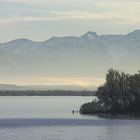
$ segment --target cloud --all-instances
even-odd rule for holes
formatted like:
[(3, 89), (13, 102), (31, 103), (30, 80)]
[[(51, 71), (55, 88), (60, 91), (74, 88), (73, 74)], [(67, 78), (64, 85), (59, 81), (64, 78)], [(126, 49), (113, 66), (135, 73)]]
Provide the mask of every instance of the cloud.
[(67, 11), (46, 11), (48, 12), (46, 15), (42, 16), (21, 16), (0, 17), (0, 22), (27, 22), (52, 21), (57, 20), (55, 21), (62, 20), (88, 20), (104, 22), (115, 22), (119, 24), (133, 24), (140, 23), (140, 17), (139, 19), (140, 11), (139, 12), (140, 5), (133, 6), (127, 5), (126, 4), (124, 8), (120, 5), (113, 3), (109, 3), (111, 4), (107, 5), (104, 3), (99, 3), (100, 7), (103, 7), (108, 9), (108, 11), (99, 13), (99, 12), (90, 11), (86, 10), (82, 11), (83, 10)]
[[(22, 10), (17, 8), (17, 6), (13, 7), (14, 10), (10, 12), (13, 15), (7, 16), (9, 14), (6, 9), (3, 15), (3, 18), (1, 15), (0, 21), (1, 23), (8, 22), (37, 22), (41, 21), (41, 22), (45, 21), (64, 20), (85, 20), (94, 22), (94, 21), (110, 23), (110, 22), (120, 24), (129, 24), (127, 25), (134, 24), (138, 24), (140, 23), (140, 19), (139, 17), (140, 13), (139, 8), (140, 10), (140, 1), (136, 0), (127, 0), (123, 1), (119, 0), (85, 0), (87, 1), (81, 0), (75, 0), (70, 1), (66, 0), (58, 0), (60, 1), (52, 0), (39, 0), (41, 1), (35, 0), (1, 0), (4, 2), (10, 2), (24, 4), (31, 4), (33, 5), (28, 7), (28, 13), (26, 12), (26, 8), (22, 7)], [(85, 9), (81, 9), (84, 5)], [(38, 6), (40, 7), (35, 7)]]
[(57, 18), (50, 17), (52, 18), (46, 17), (41, 17), (29, 16), (26, 16), (22, 17), (13, 17), (1, 18), (0, 21), (1, 23), (5, 23), (3, 22), (8, 23), (12, 23), (23, 22), (21, 23), (26, 22), (30, 22), (43, 21), (56, 20)]
[[(13, 30), (17, 31), (18, 33), (16, 37), (21, 36), (26, 36), (38, 40), (39, 37), (42, 41), (42, 36), (38, 36), (32, 33), (27, 32), (32, 29), (32, 32), (38, 31), (42, 32), (46, 29), (48, 31), (44, 33), (44, 38), (49, 37), (53, 35), (56, 36), (56, 35), (60, 36), (67, 35), (78, 35), (89, 30), (97, 30), (95, 31), (101, 34), (106, 33), (125, 33), (137, 28), (139, 28), (140, 22), (140, 17), (139, 19), (140, 11), (140, 1), (138, 0), (108, 0), (70, 0), (72, 1), (66, 0), (9, 0), (0, 0), (1, 7), (0, 10), (0, 22), (1, 30), (4, 30), (5, 36), (2, 33), (3, 39), (8, 37), (6, 34), (13, 36)], [(20, 28), (20, 32), (18, 31), (20, 26), (23, 26), (27, 28), (27, 31), (23, 30)], [(56, 26), (56, 22), (59, 27), (58, 29)]]
[(97, 5), (101, 8), (109, 9), (107, 10), (109, 11), (104, 13), (104, 14), (106, 17), (107, 19), (109, 15), (111, 17), (112, 17), (113, 20), (113, 17), (117, 19), (120, 19), (120, 23), (127, 24), (135, 24), (140, 23), (140, 19), (139, 17), (140, 13), (139, 8), (140, 10), (140, 1), (135, 0), (135, 1), (130, 0), (122, 1), (118, 1), (114, 0), (112, 1), (110, 3), (110, 1), (106, 3), (106, 2), (97, 3), (99, 4)]
[(86, 6), (87, 5), (92, 5), (96, 3), (107, 3), (105, 4), (112, 3), (119, 3), (117, 4), (126, 3), (139, 3), (140, 1), (138, 0), (123, 0), (125, 1), (119, 0), (85, 0), (87, 1), (83, 0), (70, 0), (72, 1), (66, 0), (57, 0), (59, 1), (53, 0), (38, 0), (40, 1), (36, 0), (2, 0), (0, 1), (7, 2), (17, 3), (26, 4), (33, 4), (33, 5), (37, 4), (41, 5), (48, 4), (56, 4), (61, 5), (61, 4), (65, 5), (69, 4), (73, 5), (77, 4), (75, 5), (79, 4), (80, 6), (81, 4)]

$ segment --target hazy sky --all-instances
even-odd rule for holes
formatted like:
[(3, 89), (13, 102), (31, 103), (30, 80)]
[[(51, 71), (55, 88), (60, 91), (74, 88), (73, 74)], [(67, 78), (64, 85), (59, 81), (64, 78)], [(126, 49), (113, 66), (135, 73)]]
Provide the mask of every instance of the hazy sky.
[(140, 17), (139, 19), (140, 11), (140, 1), (138, 0), (123, 0), (0, 0), (0, 42), (11, 40), (17, 38), (27, 38), (38, 41), (41, 40), (45, 40), (53, 36), (77, 35), (80, 35), (88, 31), (95, 31), (100, 34), (116, 34), (121, 33), (125, 34), (135, 29), (140, 29)]
[(28, 77), (29, 78), (25, 77), (22, 77), (22, 76), (18, 78), (17, 77), (11, 78), (12, 77), (8, 78), (7, 77), (5, 78), (1, 78), (0, 83), (1, 84), (7, 84), (24, 85), (39, 85), (56, 86), (79, 86), (83, 88), (89, 87), (93, 86), (93, 88), (98, 87), (98, 86), (103, 84), (106, 81), (102, 78), (88, 77), (46, 77), (48, 76), (44, 77), (40, 76)]
[[(4, 42), (18, 38), (26, 38), (38, 41), (46, 40), (53, 36), (61, 36), (74, 35), (78, 36), (88, 31), (94, 31), (100, 34), (125, 34), (136, 29), (140, 29), (140, 0), (0, 0), (0, 42)], [(8, 79), (4, 78), (4, 80), (0, 81), (1, 83), (26, 84), (36, 84), (49, 83), (50, 85), (65, 84), (69, 85), (74, 84), (85, 86), (91, 83), (97, 83), (94, 85), (100, 85), (98, 84), (103, 83), (103, 79), (98, 79), (94, 78), (92, 79), (88, 77), (79, 78), (63, 77), (59, 78), (53, 77), (49, 79), (40, 79), (43, 77), (37, 77), (39, 78), (23, 79), (19, 78), (19, 80), (12, 79)]]

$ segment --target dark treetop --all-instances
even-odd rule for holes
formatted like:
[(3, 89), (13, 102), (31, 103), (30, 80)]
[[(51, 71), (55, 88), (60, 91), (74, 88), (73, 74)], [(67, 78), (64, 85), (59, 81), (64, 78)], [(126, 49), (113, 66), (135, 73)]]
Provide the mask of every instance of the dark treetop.
[(127, 74), (123, 72), (119, 72), (118, 70), (109, 69), (107, 74), (106, 75), (106, 80), (105, 84), (99, 87), (96, 93), (96, 95), (98, 98), (98, 100), (95, 100), (90, 103), (83, 104), (80, 109), (80, 113), (85, 114), (92, 114), (96, 113), (107, 114), (105, 113), (112, 114), (140, 114), (140, 72), (137, 72), (139, 73), (133, 75)]

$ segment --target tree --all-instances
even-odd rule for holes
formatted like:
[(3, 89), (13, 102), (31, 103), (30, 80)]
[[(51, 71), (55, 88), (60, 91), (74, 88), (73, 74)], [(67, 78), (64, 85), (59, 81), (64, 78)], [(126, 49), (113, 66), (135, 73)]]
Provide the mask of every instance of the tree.
[[(140, 113), (140, 107), (139, 109), (140, 103), (140, 72), (137, 72), (139, 73), (133, 75), (127, 74), (123, 72), (118, 71), (111, 68), (112, 69), (109, 69), (106, 75), (106, 80), (105, 84), (99, 87), (96, 93), (96, 97), (97, 96), (99, 100), (98, 103), (93, 102), (91, 103), (85, 104), (85, 105), (81, 107), (82, 112), (84, 112), (84, 108), (85, 110), (87, 106), (90, 113), (91, 112), (97, 112), (116, 113)], [(91, 110), (93, 111), (90, 111)]]

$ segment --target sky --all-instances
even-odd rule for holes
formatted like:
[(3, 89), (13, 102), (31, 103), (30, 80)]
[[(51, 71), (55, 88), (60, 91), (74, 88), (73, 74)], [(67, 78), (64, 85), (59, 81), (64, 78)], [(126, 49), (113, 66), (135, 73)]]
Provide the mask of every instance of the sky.
[[(93, 31), (99, 34), (126, 34), (136, 29), (140, 29), (140, 0), (0, 0), (0, 42), (6, 42), (14, 39), (21, 38), (27, 38), (36, 41), (43, 41), (48, 39), (53, 36), (69, 36), (73, 35), (75, 36), (79, 36), (89, 31)], [(26, 84), (41, 84), (45, 82), (51, 85), (64, 84), (70, 85), (74, 84), (76, 85), (87, 86), (94, 81), (99, 85), (104, 82), (104, 79), (95, 79), (97, 78), (92, 79), (84, 77), (82, 78), (63, 77), (59, 78), (53, 77), (44, 80), (42, 77), (35, 78), (29, 79), (19, 79), (17, 83), (12, 79), (8, 79), (3, 82), (7, 83), (22, 84), (28, 83)]]
[(122, 0), (124, 1), (118, 0), (0, 0), (0, 42), (4, 42), (18, 38), (26, 38), (31, 39), (35, 41), (41, 41), (46, 40), (53, 36), (62, 36), (73, 35), (78, 36), (88, 31), (94, 31), (100, 34), (125, 34), (136, 29), (140, 29), (139, 24), (140, 26), (140, 17), (139, 19), (140, 11), (140, 0)]

